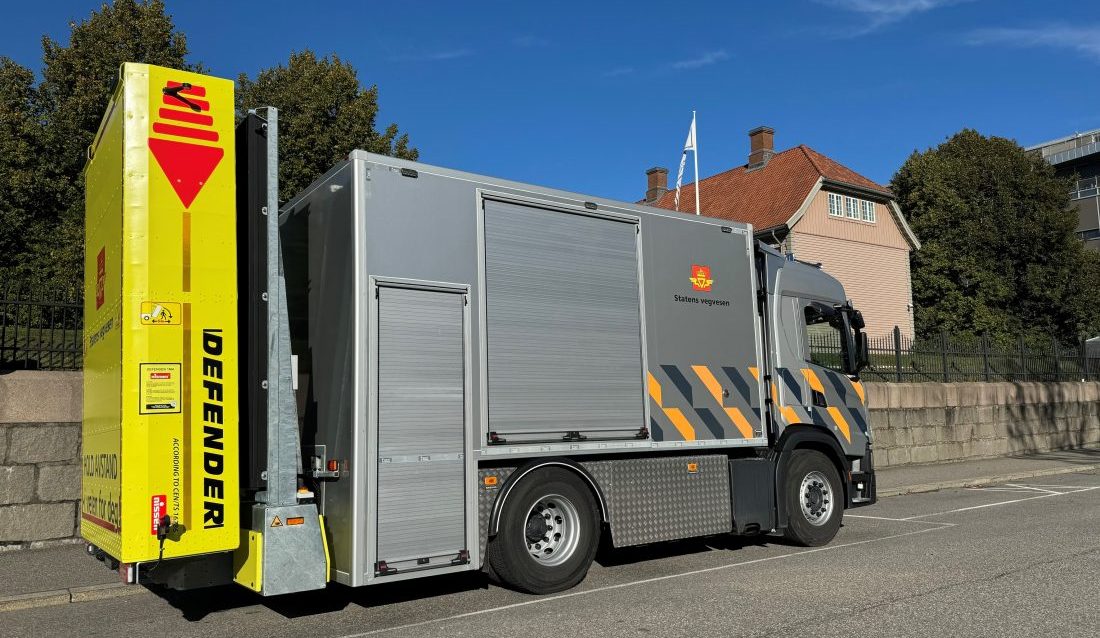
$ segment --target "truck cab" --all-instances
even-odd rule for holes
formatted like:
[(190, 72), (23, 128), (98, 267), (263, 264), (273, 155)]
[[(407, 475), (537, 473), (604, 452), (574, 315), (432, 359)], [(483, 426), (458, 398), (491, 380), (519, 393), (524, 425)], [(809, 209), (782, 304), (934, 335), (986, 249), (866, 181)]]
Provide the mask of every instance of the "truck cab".
[(773, 447), (787, 449), (794, 440), (814, 440), (837, 456), (852, 478), (846, 481), (846, 502), (848, 506), (871, 503), (875, 500), (871, 450), (872, 436), (869, 425), (865, 390), (858, 374), (868, 363), (868, 350), (862, 314), (852, 304), (839, 281), (822, 270), (820, 266), (793, 259), (761, 244), (758, 249), (763, 309), (767, 319), (766, 339), (769, 350), (771, 415), (769, 431)]

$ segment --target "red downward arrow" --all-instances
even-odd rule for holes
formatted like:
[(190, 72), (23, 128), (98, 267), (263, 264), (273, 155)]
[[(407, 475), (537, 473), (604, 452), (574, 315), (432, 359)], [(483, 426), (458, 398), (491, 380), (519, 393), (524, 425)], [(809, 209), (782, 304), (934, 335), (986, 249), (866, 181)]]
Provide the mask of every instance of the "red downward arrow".
[(205, 146), (155, 138), (149, 138), (148, 145), (153, 154), (185, 208), (191, 205), (224, 155), (223, 148)]

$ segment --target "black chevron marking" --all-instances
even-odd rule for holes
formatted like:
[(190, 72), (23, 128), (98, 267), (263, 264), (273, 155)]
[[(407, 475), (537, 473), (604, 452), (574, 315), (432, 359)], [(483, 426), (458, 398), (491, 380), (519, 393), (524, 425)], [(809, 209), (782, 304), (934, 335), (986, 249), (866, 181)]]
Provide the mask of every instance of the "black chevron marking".
[(711, 433), (714, 439), (719, 439), (730, 438), (725, 435), (724, 430), (721, 424), (710, 409), (706, 408), (697, 408), (695, 411)]
[(686, 400), (688, 405), (694, 405), (692, 387), (691, 383), (680, 370), (677, 366), (671, 365), (662, 365), (661, 368), (672, 382), (679, 390)]

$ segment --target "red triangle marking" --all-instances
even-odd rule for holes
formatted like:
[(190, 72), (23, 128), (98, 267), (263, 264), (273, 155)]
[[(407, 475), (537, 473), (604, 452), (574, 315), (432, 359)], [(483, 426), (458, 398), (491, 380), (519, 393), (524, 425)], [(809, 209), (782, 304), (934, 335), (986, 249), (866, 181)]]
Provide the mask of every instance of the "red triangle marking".
[(223, 148), (205, 146), (164, 139), (149, 138), (148, 145), (153, 154), (185, 208), (191, 205), (224, 155)]

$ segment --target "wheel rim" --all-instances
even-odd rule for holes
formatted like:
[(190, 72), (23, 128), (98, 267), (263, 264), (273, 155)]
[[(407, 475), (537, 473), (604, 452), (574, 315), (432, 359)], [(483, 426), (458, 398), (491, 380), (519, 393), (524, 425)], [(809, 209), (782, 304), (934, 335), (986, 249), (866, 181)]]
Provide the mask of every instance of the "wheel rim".
[(540, 497), (530, 508), (527, 515), (523, 535), (530, 554), (538, 563), (548, 566), (558, 565), (568, 560), (575, 552), (579, 544), (581, 533), (580, 517), (577, 508), (569, 499), (557, 494)]
[(815, 526), (822, 526), (831, 518), (834, 507), (833, 489), (829, 481), (824, 474), (818, 471), (811, 471), (803, 478), (799, 493), (799, 501), (803, 515), (808, 522)]

